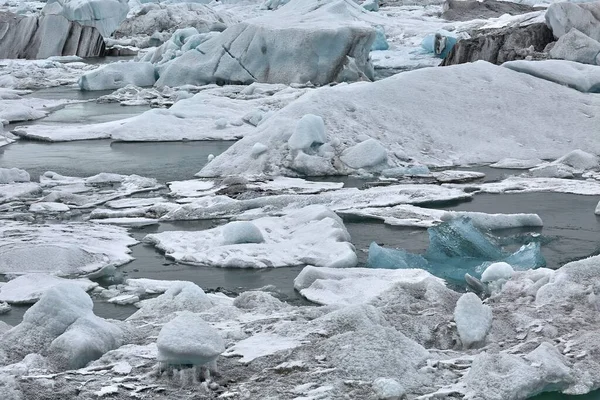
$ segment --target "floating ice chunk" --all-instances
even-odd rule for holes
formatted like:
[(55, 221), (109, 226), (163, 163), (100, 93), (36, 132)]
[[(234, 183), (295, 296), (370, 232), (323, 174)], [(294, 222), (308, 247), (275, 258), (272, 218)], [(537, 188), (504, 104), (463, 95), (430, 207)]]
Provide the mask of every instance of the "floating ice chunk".
[(509, 280), (512, 276), (514, 272), (513, 267), (509, 264), (505, 262), (497, 262), (489, 265), (482, 274), (481, 279), (482, 282), (486, 283), (501, 280)]
[(599, 166), (599, 158), (595, 155), (591, 154), (579, 149), (577, 149), (557, 159), (554, 163), (563, 164), (578, 170), (586, 170), (596, 168)]
[(134, 228), (138, 228), (148, 226), (155, 225), (160, 222), (156, 219), (151, 218), (135, 217), (124, 217), (120, 218), (116, 218), (94, 219), (93, 221), (94, 223), (107, 224)]
[(113, 349), (120, 347), (123, 341), (124, 335), (123, 331), (116, 325), (94, 315), (90, 312), (85, 318), (79, 318), (67, 328), (65, 332), (55, 339), (52, 342), (48, 349), (49, 356), (61, 367), (67, 369), (76, 369), (86, 366), (89, 362), (99, 358), (105, 353)]
[(280, 192), (302, 194), (311, 194), (340, 189), (345, 185), (341, 182), (327, 182), (309, 181), (304, 179), (283, 177), (275, 177), (275, 178), (267, 180), (248, 183), (247, 186), (250, 189), (256, 189), (266, 191)]
[(367, 303), (400, 282), (415, 283), (424, 281), (431, 278), (445, 285), (444, 281), (421, 269), (406, 269), (394, 270), (363, 268), (335, 269), (306, 266), (294, 280), (294, 288), (299, 291), (301, 295), (316, 303), (327, 305), (331, 304), (346, 305)]
[(429, 259), (470, 258), (489, 260), (497, 260), (501, 259), (505, 256), (499, 246), (492, 242), (491, 238), (485, 235), (480, 231), (474, 227), (472, 222), (467, 218), (458, 218), (428, 229), (429, 239), (430, 243), (425, 256)]
[(87, 279), (66, 279), (46, 274), (39, 274), (32, 274), (22, 275), (6, 283), (0, 287), (0, 301), (16, 304), (24, 304), (35, 303), (47, 291), (56, 286), (67, 283), (77, 286), (87, 292), (99, 285)]
[(549, 57), (553, 59), (561, 59), (573, 61), (581, 63), (594, 65), (598, 63), (598, 56), (600, 53), (600, 43), (581, 32), (575, 28), (571, 28), (569, 32), (559, 38), (559, 39), (548, 53)]
[(103, 37), (108, 37), (117, 29), (119, 25), (127, 16), (129, 6), (125, 0), (52, 0), (47, 2), (45, 6), (42, 10), (43, 14), (59, 14), (71, 21), (76, 21), (82, 25), (95, 27)]
[[(376, 32), (376, 38), (371, 48), (372, 51), (383, 50), (387, 50), (389, 49), (389, 45), (386, 39), (385, 31), (383, 27), (379, 26), (375, 28)], [(368, 1), (376, 2), (379, 0), (369, 0)]]
[(414, 165), (412, 166), (403, 167), (399, 167), (388, 169), (386, 169), (381, 172), (382, 176), (390, 178), (396, 178), (404, 176), (426, 176), (430, 175), (430, 171), (428, 167), (424, 165)]
[(356, 169), (373, 167), (387, 163), (387, 151), (380, 142), (374, 139), (369, 139), (344, 150), (344, 151), (340, 157), (340, 160), (350, 167)]
[(287, 305), (267, 292), (259, 291), (245, 291), (233, 300), (233, 305), (238, 308), (245, 310), (256, 310), (267, 313), (284, 309)]
[(123, 305), (134, 304), (138, 302), (140, 300), (138, 296), (133, 294), (124, 294), (122, 295), (116, 296), (109, 299), (108, 300), (109, 303), (115, 303), (113, 304)]
[(509, 158), (505, 158), (497, 162), (489, 165), (489, 166), (493, 168), (506, 169), (529, 169), (535, 167), (543, 162), (541, 159), (523, 159)]
[(8, 184), (18, 182), (30, 182), (30, 176), (28, 172), (24, 170), (16, 168), (0, 168), (0, 184)]
[(365, 10), (374, 12), (379, 10), (379, 0), (364, 0), (361, 5)]
[(390, 378), (378, 378), (374, 380), (372, 386), (378, 400), (400, 400), (405, 394), (405, 390), (403, 386), (395, 380)]
[(541, 246), (539, 242), (532, 242), (525, 245), (504, 260), (506, 262), (515, 267), (516, 270), (534, 269), (546, 266), (546, 261), (541, 252)]
[(168, 315), (178, 311), (203, 312), (213, 307), (213, 303), (203, 290), (192, 282), (177, 281), (172, 285), (161, 295), (155, 298), (144, 300), (139, 303), (140, 309), (128, 319), (142, 319), (149, 316)]
[(529, 170), (529, 175), (533, 177), (552, 178), (573, 178), (575, 170), (571, 167), (562, 164), (552, 163), (547, 163), (536, 167)]
[(600, 215), (600, 202), (599, 202), (596, 207), (595, 210), (595, 215)]
[(354, 267), (358, 261), (353, 246), (349, 243), (350, 237), (340, 218), (324, 206), (317, 205), (286, 212), (282, 217), (266, 217), (253, 220), (252, 224), (258, 228), (264, 239), (264, 243), (251, 243), (223, 245), (223, 231), (226, 226), (202, 231), (193, 232), (185, 231), (181, 232), (171, 231), (146, 236), (145, 241), (153, 244), (165, 251), (168, 256), (180, 261), (192, 264), (221, 267), (256, 268), (294, 266), (309, 264), (326, 267)]
[(485, 173), (474, 171), (465, 171), (449, 170), (438, 172), (432, 173), (433, 177), (440, 182), (443, 183), (462, 182), (475, 180), (480, 179), (485, 177)]
[(454, 317), (459, 335), (464, 347), (467, 348), (483, 343), (492, 325), (492, 309), (488, 306), (483, 304), (479, 297), (473, 293), (465, 293), (458, 301), (454, 313)]
[(70, 210), (69, 206), (65, 204), (52, 202), (39, 202), (31, 204), (29, 208), (29, 212), (40, 213), (61, 212), (65, 212)]
[(115, 394), (118, 394), (119, 390), (119, 386), (115, 385), (112, 385), (108, 386), (104, 386), (94, 393), (97, 397), (101, 398), (107, 396), (111, 396)]
[(326, 143), (327, 139), (325, 132), (325, 127), (323, 119), (319, 116), (308, 114), (302, 117), (298, 122), (295, 130), (288, 140), (288, 144), (291, 149), (298, 150), (303, 150)]
[(476, 187), (483, 193), (529, 193), (542, 192), (565, 193), (584, 195), (600, 195), (600, 183), (595, 181), (588, 180), (584, 181), (580, 180), (552, 178), (536, 178), (515, 177), (511, 177), (499, 182), (490, 182), (481, 184)]
[(383, 248), (374, 242), (369, 246), (367, 265), (371, 268), (400, 269), (428, 269), (429, 265), (426, 259), (419, 255), (412, 254), (402, 250), (391, 249)]
[(22, 274), (43, 272), (64, 275), (84, 275), (95, 276), (111, 273), (115, 268), (132, 260), (129, 247), (137, 243), (123, 228), (85, 223), (57, 224), (47, 225), (27, 225), (15, 222), (4, 222), (0, 227), (0, 236), (3, 240), (0, 244), (0, 273)]
[(163, 326), (158, 336), (157, 342), (158, 354), (158, 361), (167, 364), (180, 364), (205, 365), (209, 364), (214, 365), (218, 356), (225, 351), (225, 343), (218, 331), (207, 323), (197, 314), (189, 312), (183, 312)]
[(117, 347), (121, 344), (123, 333), (117, 326), (95, 316), (92, 311), (93, 303), (91, 299), (79, 286), (69, 283), (63, 283), (49, 289), (43, 294), (38, 302), (25, 312), (21, 323), (3, 335), (0, 339), (0, 347), (9, 354), (11, 358), (18, 359), (30, 353), (47, 353), (52, 362), (62, 369), (76, 369), (84, 366), (90, 361), (99, 357), (105, 352)]
[(0, 204), (5, 202), (27, 198), (35, 197), (37, 195), (41, 194), (41, 188), (39, 184), (31, 182), (25, 182), (21, 183), (8, 184), (0, 185)]
[(321, 157), (316, 155), (309, 155), (301, 151), (299, 151), (290, 167), (295, 171), (305, 176), (325, 176), (333, 174), (335, 171), (330, 158)]
[(456, 43), (458, 39), (452, 33), (444, 30), (440, 30), (436, 33), (427, 35), (422, 41), (421, 46), (426, 52), (432, 53), (436, 56), (440, 58), (445, 58), (450, 52)]
[(573, 88), (585, 93), (596, 93), (600, 92), (600, 66), (594, 65), (588, 65), (577, 62), (564, 60), (551, 60), (535, 61), (517, 60), (504, 63), (502, 66), (518, 72), (529, 74), (533, 76)]
[(249, 243), (262, 243), (265, 241), (261, 232), (252, 222), (242, 221), (235, 221), (227, 224), (222, 228), (223, 243), (226, 245), (231, 245)]
[(78, 83), (81, 90), (91, 91), (117, 89), (122, 88), (130, 84), (141, 87), (154, 85), (156, 78), (154, 65), (148, 62), (120, 62), (118, 63), (112, 63), (85, 74), (79, 79)]

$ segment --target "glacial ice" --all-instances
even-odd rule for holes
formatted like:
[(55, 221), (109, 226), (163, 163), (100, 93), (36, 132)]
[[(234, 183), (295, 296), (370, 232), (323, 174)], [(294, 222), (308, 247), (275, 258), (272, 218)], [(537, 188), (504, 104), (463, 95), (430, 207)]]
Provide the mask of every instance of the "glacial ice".
[(573, 28), (578, 30), (589, 37), (600, 42), (600, 27), (598, 23), (599, 20), (597, 14), (600, 7), (598, 2), (561, 2), (552, 4), (548, 8), (545, 15), (546, 23), (551, 29), (555, 37), (559, 38), (566, 34)]
[(460, 338), (464, 347), (467, 348), (477, 345), (482, 344), (491, 328), (492, 324), (492, 310), (490, 306), (484, 305), (477, 295), (473, 293), (466, 293), (461, 296), (456, 305), (454, 316)]
[[(406, 161), (397, 155), (411, 154), (413, 163), (441, 165), (462, 165), (470, 163), (489, 163), (508, 157), (523, 159), (539, 158), (554, 159), (578, 147), (600, 155), (600, 146), (589, 132), (595, 132), (598, 116), (594, 110), (600, 107), (599, 100), (584, 93), (502, 67), (480, 61), (472, 63), (440, 68), (425, 68), (400, 74), (369, 84), (360, 83), (319, 88), (309, 92), (280, 110), (259, 126), (253, 134), (239, 141), (204, 167), (200, 173), (202, 177), (261, 174), (297, 176), (288, 166), (290, 152), (285, 145), (298, 120), (309, 112), (323, 117), (328, 137), (339, 138), (338, 144), (333, 146), (337, 155), (361, 140), (357, 138), (367, 132), (387, 150), (389, 167), (404, 165)], [(265, 145), (270, 149), (258, 159), (252, 157), (250, 149), (257, 141)], [(332, 165), (337, 174), (349, 174), (348, 170), (334, 156)], [(493, 110), (487, 119), (472, 118), (472, 110)], [(583, 103), (590, 104), (585, 114), (580, 111)], [(558, 97), (565, 100), (559, 104), (549, 99)], [(430, 109), (436, 109), (436, 118), (430, 118)], [(544, 115), (553, 115), (552, 122)], [(569, 143), (560, 138), (570, 137)]]
[[(248, 84), (253, 82), (314, 84), (322, 85), (341, 80), (369, 80), (373, 78), (372, 66), (368, 58), (369, 51), (375, 38), (374, 29), (362, 20), (363, 9), (351, 0), (340, 0), (324, 3), (314, 0), (292, 0), (269, 15), (252, 19), (232, 26), (170, 62), (161, 70), (157, 86), (180, 86), (187, 84), (200, 85), (219, 82)], [(311, 52), (300, 51), (311, 47)], [(285, 48), (279, 45), (286, 42)]]
[(78, 22), (83, 25), (96, 27), (103, 37), (109, 37), (118, 27), (121, 22), (126, 18), (129, 8), (128, 3), (124, 0), (50, 0), (46, 4), (42, 12), (47, 15), (57, 14), (62, 15), (69, 20)]
[(294, 280), (294, 287), (303, 296), (315, 303), (326, 305), (336, 304), (340, 305), (361, 304), (367, 303), (397, 284), (404, 283), (416, 283), (430, 279), (440, 282), (444, 282), (426, 271), (419, 269), (402, 269), (396, 270), (361, 268), (345, 268), (341, 269), (306, 266)]
[(393, 269), (414, 268), (420, 268), (426, 270), (435, 275), (454, 282), (462, 282), (466, 273), (475, 276), (480, 272), (481, 265), (491, 261), (505, 261), (519, 270), (532, 269), (546, 266), (545, 258), (541, 255), (540, 242), (530, 242), (512, 254), (507, 253), (488, 235), (476, 228), (468, 217), (458, 217), (429, 228), (429, 245), (426, 252), (423, 256), (396, 249), (382, 248), (373, 242), (369, 248), (367, 264), (369, 268), (389, 268)]
[(87, 275), (92, 276), (110, 274), (115, 267), (122, 265), (132, 260), (128, 246), (138, 243), (130, 237), (125, 229), (112, 226), (100, 226), (88, 223), (78, 223), (34, 225), (16, 222), (4, 221), (0, 227), (0, 273), (6, 274), (49, 273), (68, 276), (73, 275)]
[[(287, 212), (282, 217), (265, 217), (256, 219), (251, 222), (236, 222), (223, 226), (199, 232), (171, 231), (147, 235), (143, 241), (153, 244), (165, 252), (168, 257), (191, 264), (221, 267), (252, 268), (283, 267), (310, 264), (326, 267), (352, 267), (356, 265), (357, 259), (350, 237), (340, 218), (334, 213), (323, 206), (315, 205)], [(256, 242), (261, 235), (265, 242), (253, 243), (231, 244), (223, 239), (234, 239), (239, 242), (248, 239)], [(246, 228), (246, 224), (252, 224), (259, 232)], [(240, 230), (241, 223), (245, 229)]]
[(562, 60), (554, 60), (534, 61), (518, 60), (504, 63), (502, 66), (518, 72), (530, 74), (530, 75), (566, 86), (571, 87), (585, 93), (596, 93), (600, 92), (600, 66), (594, 65), (587, 65), (572, 61)]
[(129, 320), (137, 320), (159, 315), (166, 316), (179, 311), (189, 311), (195, 313), (199, 313), (207, 310), (213, 307), (213, 302), (200, 287), (190, 282), (180, 281), (174, 281), (159, 297), (142, 300), (139, 304), (139, 309), (136, 313), (129, 317)]
[(53, 287), (66, 283), (77, 286), (87, 292), (98, 286), (98, 284), (84, 278), (78, 279), (66, 279), (51, 275), (40, 273), (22, 275), (9, 281), (0, 287), (0, 301), (7, 302), (13, 304), (27, 304), (34, 303), (39, 300), (41, 296)]
[(481, 276), (481, 281), (485, 283), (490, 282), (501, 280), (509, 280), (512, 276), (514, 272), (513, 267), (509, 264), (505, 262), (497, 262), (489, 265), (484, 271)]
[(400, 383), (393, 379), (389, 378), (378, 378), (374, 380), (372, 385), (375, 392), (378, 400), (400, 400), (405, 394), (405, 390)]
[(318, 116), (310, 114), (307, 114), (300, 119), (297, 124), (294, 132), (288, 140), (288, 144), (291, 149), (298, 150), (305, 150), (309, 149), (313, 146), (318, 146), (327, 142), (327, 137), (325, 131), (325, 126), (322, 118)]
[(154, 65), (147, 62), (119, 62), (105, 65), (93, 71), (86, 73), (79, 79), (78, 84), (81, 90), (92, 91), (119, 89), (131, 84), (142, 87), (147, 86), (152, 86), (156, 81), (156, 74)]
[(369, 139), (365, 141), (348, 148), (340, 155), (340, 160), (348, 166), (355, 169), (375, 167), (385, 165), (387, 165), (387, 152), (385, 148), (381, 143), (374, 139)]
[(403, 250), (388, 249), (380, 246), (373, 242), (369, 247), (367, 265), (372, 268), (397, 269), (409, 269), (411, 268), (427, 270), (429, 266), (428, 260), (419, 255), (409, 253)]
[(265, 241), (261, 231), (252, 222), (244, 221), (236, 221), (227, 223), (222, 229), (223, 243), (226, 245), (232, 245), (249, 243), (253, 243), (257, 244)]
[(569, 32), (560, 37), (549, 52), (549, 57), (555, 59), (561, 59), (578, 62), (583, 64), (600, 65), (599, 61), (600, 47), (600, 43), (581, 32), (575, 28), (571, 28)]
[(8, 184), (18, 182), (30, 182), (30, 176), (28, 172), (24, 170), (16, 168), (0, 168), (0, 184)]
[(91, 299), (79, 286), (68, 283), (64, 283), (47, 290), (36, 304), (26, 311), (20, 324), (4, 334), (0, 339), (0, 347), (13, 360), (31, 353), (39, 353), (46, 354), (59, 369), (71, 369), (83, 367), (90, 361), (98, 358), (104, 353), (121, 345), (124, 335), (121, 329), (115, 325), (93, 314), (93, 304)]
[(434, 34), (430, 34), (425, 37), (421, 43), (421, 47), (426, 51), (432, 53), (436, 56), (443, 59), (448, 55), (458, 40), (451, 32), (440, 30)]
[(157, 342), (158, 354), (158, 362), (174, 365), (190, 364), (199, 366), (208, 364), (216, 365), (216, 360), (219, 355), (225, 351), (225, 343), (217, 330), (212, 327), (202, 319), (200, 315), (189, 312), (183, 312), (163, 326), (158, 336)]

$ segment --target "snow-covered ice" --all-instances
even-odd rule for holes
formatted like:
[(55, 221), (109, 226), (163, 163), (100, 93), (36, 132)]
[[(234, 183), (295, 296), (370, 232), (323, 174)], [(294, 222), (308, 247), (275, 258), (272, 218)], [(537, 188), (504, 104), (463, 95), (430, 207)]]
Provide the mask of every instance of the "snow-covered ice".
[[(311, 264), (326, 267), (352, 267), (356, 265), (357, 259), (350, 237), (340, 218), (326, 207), (316, 205), (289, 212), (280, 217), (264, 217), (248, 222), (236, 222), (223, 226), (203, 231), (192, 232), (186, 231), (171, 231), (147, 235), (144, 241), (155, 245), (169, 257), (186, 263), (209, 266), (224, 267), (251, 268), (281, 267)], [(259, 241), (261, 235), (265, 242)]]
[(492, 325), (492, 309), (488, 306), (483, 304), (476, 294), (472, 293), (466, 293), (458, 300), (454, 314), (458, 332), (463, 345), (466, 348), (480, 344), (484, 341)]
[(412, 283), (430, 279), (442, 281), (424, 270), (415, 269), (393, 270), (362, 268), (341, 269), (323, 268), (311, 266), (306, 266), (294, 281), (294, 287), (306, 298), (316, 303), (325, 305), (334, 304), (358, 304), (367, 303), (396, 284), (405, 282)]
[(40, 273), (23, 275), (11, 280), (0, 287), (0, 301), (7, 302), (13, 304), (22, 304), (35, 303), (45, 292), (54, 287), (66, 283), (78, 286), (86, 292), (91, 290), (99, 285), (85, 278), (77, 279), (66, 279), (51, 275)]
[(209, 364), (214, 364), (218, 356), (225, 351), (225, 343), (218, 331), (213, 328), (197, 314), (186, 312), (180, 314), (163, 326), (158, 336), (157, 343), (159, 361), (166, 364), (190, 364), (199, 366)]
[(100, 225), (85, 223), (51, 224), (29, 224), (16, 222), (4, 221), (0, 227), (0, 273), (7, 274), (50, 273), (66, 276), (75, 275), (87, 275), (91, 276), (109, 274), (117, 267), (132, 260), (129, 247), (138, 242), (130, 237), (125, 229), (108, 225)]
[[(300, 118), (308, 113), (323, 117), (329, 142), (334, 150), (315, 157), (311, 162), (318, 170), (303, 169), (301, 173), (308, 175), (324, 171), (320, 164), (330, 165), (329, 174), (347, 174), (352, 172), (336, 161), (345, 150), (360, 142), (359, 137), (366, 132), (387, 149), (389, 167), (398, 166), (402, 160), (395, 154), (409, 154), (413, 162), (438, 165), (494, 162), (507, 157), (525, 159), (534, 158), (556, 158), (575, 148), (584, 148), (591, 153), (600, 153), (600, 149), (590, 133), (595, 131), (598, 107), (596, 98), (544, 80), (481, 61), (475, 63), (439, 68), (429, 68), (399, 74), (371, 84), (361, 83), (321, 88), (311, 91), (282, 109), (258, 127), (255, 133), (239, 141), (204, 167), (200, 173), (203, 177), (267, 173), (271, 175), (298, 175), (289, 159), (293, 156), (286, 144)], [(257, 159), (252, 156), (251, 149), (259, 141), (269, 149)], [(475, 109), (482, 114), (479, 118), (471, 118)], [(431, 118), (430, 111), (436, 109), (436, 118)]]

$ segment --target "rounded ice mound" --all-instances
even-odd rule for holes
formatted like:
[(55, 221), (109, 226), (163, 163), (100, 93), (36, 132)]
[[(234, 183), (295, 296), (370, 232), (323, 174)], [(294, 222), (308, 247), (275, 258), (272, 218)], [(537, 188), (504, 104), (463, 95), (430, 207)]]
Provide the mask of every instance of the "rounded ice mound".
[(502, 280), (509, 280), (514, 272), (513, 267), (509, 264), (505, 262), (497, 262), (489, 265), (482, 274), (481, 279), (482, 282), (492, 282)]
[(482, 303), (478, 296), (473, 293), (465, 293), (458, 299), (454, 313), (454, 317), (459, 335), (464, 347), (468, 348), (483, 342), (492, 325), (492, 311), (490, 307)]
[[(30, 182), (30, 176), (28, 172), (24, 170), (16, 168), (0, 168), (0, 184), (6, 184), (18, 182)], [(2, 128), (0, 128), (0, 132), (2, 132)], [(2, 126), (1, 122), (0, 126)]]
[(405, 395), (405, 390), (402, 385), (395, 380), (390, 378), (378, 378), (373, 381), (372, 386), (378, 400), (399, 400)]
[(81, 90), (89, 91), (119, 89), (131, 84), (142, 87), (155, 85), (156, 79), (155, 66), (148, 62), (119, 62), (107, 65), (85, 74), (79, 79), (78, 84)]
[(173, 285), (164, 293), (158, 297), (144, 300), (140, 302), (140, 309), (128, 319), (132, 320), (157, 315), (163, 316), (174, 312), (181, 311), (201, 312), (211, 308), (213, 304), (211, 300), (201, 288), (191, 282), (181, 281)]
[(248, 291), (241, 294), (233, 301), (233, 305), (239, 309), (248, 310), (253, 310), (276, 311), (286, 307), (286, 304), (274, 297), (270, 294), (262, 291)]
[(95, 266), (101, 263), (103, 255), (94, 254), (86, 251), (75, 245), (62, 245), (64, 246), (45, 244), (24, 244), (13, 246), (6, 246), (0, 249), (0, 273), (22, 273), (57, 272), (61, 275), (70, 275), (81, 274), (87, 271), (93, 271)]
[(383, 145), (378, 141), (374, 139), (369, 139), (345, 150), (340, 157), (341, 161), (348, 166), (355, 169), (374, 167), (387, 162), (387, 152)]
[(264, 238), (261, 232), (253, 223), (245, 221), (235, 221), (227, 224), (222, 228), (222, 233), (224, 244), (232, 245), (234, 244), (257, 243), (264, 243)]
[(594, 168), (598, 167), (599, 161), (598, 156), (591, 154), (579, 149), (577, 149), (572, 151), (560, 158), (555, 161), (557, 163), (563, 164), (579, 170), (585, 170)]
[(322, 118), (313, 114), (305, 114), (298, 122), (294, 132), (288, 140), (289, 147), (294, 150), (304, 150), (316, 145), (324, 144), (327, 140), (324, 122)]
[(158, 361), (169, 364), (181, 364), (204, 365), (214, 363), (219, 355), (225, 351), (225, 345), (224, 341), (217, 330), (204, 321), (199, 315), (189, 312), (184, 312), (163, 326), (158, 336), (157, 342), (158, 354)]

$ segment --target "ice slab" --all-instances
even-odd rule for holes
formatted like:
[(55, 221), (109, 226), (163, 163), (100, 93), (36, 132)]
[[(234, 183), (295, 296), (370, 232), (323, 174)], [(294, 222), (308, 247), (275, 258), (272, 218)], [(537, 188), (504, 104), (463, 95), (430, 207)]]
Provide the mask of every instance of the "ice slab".
[(31, 304), (37, 302), (43, 294), (53, 287), (66, 283), (75, 285), (87, 292), (98, 286), (98, 284), (87, 279), (66, 279), (51, 275), (39, 273), (37, 274), (30, 274), (22, 275), (14, 279), (9, 281), (0, 287), (0, 301), (7, 302), (13, 304)]
[(202, 319), (200, 315), (189, 312), (183, 312), (163, 326), (158, 336), (157, 342), (158, 354), (158, 360), (162, 363), (179, 365), (183, 364), (202, 365), (214, 363), (219, 355), (225, 351), (225, 343), (219, 332)]
[(125, 229), (111, 226), (85, 223), (51, 224), (47, 225), (29, 224), (5, 221), (0, 227), (0, 273), (8, 274), (49, 273), (63, 276), (80, 275), (87, 275), (92, 276), (108, 274), (115, 268), (132, 260), (129, 247), (138, 242), (130, 237)]
[[(599, 100), (569, 88), (480, 61), (441, 69), (427, 68), (403, 73), (369, 84), (362, 83), (315, 89), (285, 107), (259, 126), (253, 135), (239, 141), (204, 167), (200, 174), (204, 177), (261, 174), (298, 176), (289, 163), (290, 151), (287, 147), (287, 141), (299, 119), (309, 113), (323, 117), (328, 137), (340, 139), (331, 143), (337, 155), (359, 142), (366, 131), (388, 150), (388, 163), (392, 166), (405, 164), (402, 155), (410, 154), (414, 162), (433, 165), (462, 165), (470, 163), (491, 163), (507, 157), (524, 159), (535, 158), (556, 158), (575, 148), (583, 148), (592, 153), (600, 153), (600, 146), (591, 139), (599, 117), (595, 110), (600, 108)], [(270, 149), (257, 160), (251, 154), (251, 149), (258, 141)], [(332, 158), (318, 156), (332, 165), (336, 174), (352, 173)], [(472, 110), (492, 110), (488, 119), (472, 118)], [(430, 118), (430, 109), (437, 109), (437, 118)], [(560, 98), (566, 100), (559, 105), (550, 98)], [(549, 114), (555, 116), (551, 120), (542, 116)], [(397, 137), (403, 137), (402, 143), (398, 143)], [(433, 99), (428, 93), (437, 92)]]
[(415, 283), (431, 279), (442, 282), (440, 279), (421, 269), (405, 269), (397, 270), (362, 268), (356, 268), (338, 269), (306, 266), (294, 280), (294, 287), (303, 296), (313, 302), (324, 305), (333, 304), (346, 305), (367, 303), (397, 284), (405, 282), (410, 283)]
[(326, 267), (352, 267), (356, 265), (357, 260), (349, 235), (340, 218), (334, 213), (323, 206), (312, 206), (289, 212), (280, 217), (265, 217), (253, 220), (252, 224), (257, 228), (264, 239), (263, 243), (228, 244), (225, 230), (229, 228), (230, 224), (200, 232), (171, 231), (147, 235), (144, 240), (155, 245), (166, 253), (168, 257), (191, 264), (222, 267), (251, 268), (281, 267), (311, 264)]

